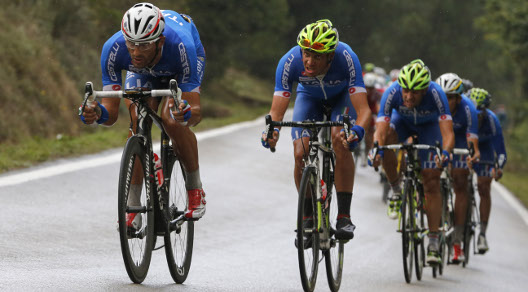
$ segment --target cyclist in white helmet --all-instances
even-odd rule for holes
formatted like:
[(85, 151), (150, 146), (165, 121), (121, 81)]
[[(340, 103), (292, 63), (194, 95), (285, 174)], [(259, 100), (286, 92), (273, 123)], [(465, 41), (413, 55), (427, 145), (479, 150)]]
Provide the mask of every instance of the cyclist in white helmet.
[(475, 151), (473, 157), (468, 157), (465, 155), (453, 155), (451, 162), (452, 167), (451, 174), (453, 181), (453, 187), (456, 195), (455, 204), (455, 213), (454, 222), (455, 226), (453, 236), (453, 248), (452, 257), (450, 261), (455, 264), (463, 262), (465, 258), (461, 244), (463, 237), (466, 216), (466, 212), (468, 205), (468, 193), (467, 195), (468, 183), (469, 167), (472, 167), (473, 162), (476, 162), (480, 156), (478, 145), (478, 121), (476, 108), (471, 100), (463, 94), (464, 88), (462, 79), (456, 73), (445, 73), (435, 80), (442, 88), (446, 94), (453, 121), (453, 126), (455, 137), (455, 148), (467, 148), (472, 141)]
[[(126, 71), (125, 89), (168, 89), (170, 79), (176, 79), (181, 90), (183, 101), (178, 109), (168, 110), (174, 107), (173, 99), (150, 98), (149, 104), (156, 112), (161, 104), (163, 124), (185, 169), (186, 175), (185, 185), (188, 193), (188, 209), (184, 215), (189, 219), (199, 219), (205, 214), (205, 194), (203, 190), (199, 171), (197, 141), (195, 134), (190, 130), (190, 126), (195, 126), (201, 121), (200, 96), (200, 88), (205, 66), (205, 53), (196, 26), (189, 16), (168, 10), (161, 10), (151, 3), (137, 3), (124, 14), (121, 24), (121, 30), (108, 39), (102, 48), (101, 63), (103, 90), (121, 90), (123, 83), (120, 71)], [(101, 102), (94, 102), (93, 108), (87, 107), (80, 119), (86, 124), (96, 123), (108, 126), (112, 125), (117, 121), (120, 99), (110, 98), (102, 98)], [(135, 189), (141, 191), (141, 187), (134, 188), (142, 178), (133, 178), (129, 205), (139, 204), (139, 193), (134, 195)], [(129, 100), (125, 100), (135, 127), (137, 118), (135, 107)], [(127, 222), (132, 222), (135, 218), (127, 218)], [(132, 212), (129, 216), (136, 216)]]

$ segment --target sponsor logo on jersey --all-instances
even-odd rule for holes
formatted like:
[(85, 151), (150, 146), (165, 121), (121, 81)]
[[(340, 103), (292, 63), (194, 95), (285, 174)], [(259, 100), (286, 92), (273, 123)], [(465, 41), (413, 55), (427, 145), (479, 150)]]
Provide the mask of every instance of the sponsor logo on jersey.
[(287, 98), (289, 98), (291, 96), (291, 92), (287, 91), (275, 91), (274, 94), (276, 96), (281, 96)]
[(391, 110), (391, 104), (395, 94), (397, 91), (396, 87), (389, 92), (389, 95), (388, 95), (384, 105), (382, 105), (384, 110), (384, 115), (389, 116), (391, 115), (392, 108)]
[(120, 46), (119, 45), (117, 42), (115, 42), (110, 52), (107, 65), (107, 70), (111, 80), (113, 81), (117, 81), (118, 79), (118, 77), (115, 71), (115, 63), (118, 51)]
[(445, 111), (441, 98), (436, 88), (433, 88), (431, 92), (432, 92), (434, 100), (438, 108), (440, 113), (444, 113)]
[(281, 80), (282, 81), (282, 85), (284, 89), (288, 90), (290, 89), (289, 86), (288, 82), (290, 70), (291, 65), (294, 59), (294, 55), (292, 53), (288, 58), (284, 65), (284, 68)]
[(117, 91), (121, 90), (121, 85), (115, 84), (116, 85), (112, 85), (112, 90)]
[(349, 89), (349, 94), (354, 94), (356, 91), (357, 90), (353, 87)]
[(181, 83), (187, 83), (189, 80), (190, 71), (190, 67), (186, 52), (186, 49), (183, 43), (180, 43), (178, 46), (180, 53), (180, 59), (182, 67), (182, 76)]
[(445, 114), (444, 114), (440, 116), (441, 121), (442, 120), (446, 120), (447, 119), (447, 115)]
[(352, 56), (350, 54), (346, 49), (345, 51), (344, 49), (343, 54), (347, 62), (348, 70), (350, 75), (349, 86), (354, 86), (356, 81), (356, 72)]

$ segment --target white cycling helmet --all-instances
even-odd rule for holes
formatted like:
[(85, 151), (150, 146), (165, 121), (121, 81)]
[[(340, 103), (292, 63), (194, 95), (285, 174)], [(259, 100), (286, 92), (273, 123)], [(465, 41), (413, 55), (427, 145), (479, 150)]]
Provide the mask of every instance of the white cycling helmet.
[(146, 3), (138, 3), (131, 8), (124, 14), (121, 27), (122, 32), (126, 40), (134, 42), (147, 42), (155, 40), (163, 33), (165, 25), (165, 21), (160, 9), (152, 4), (144, 2)]
[(374, 88), (378, 80), (378, 76), (374, 73), (368, 72), (370, 73), (366, 73), (363, 77), (363, 79), (365, 87)]
[(446, 94), (460, 94), (463, 92), (464, 88), (462, 84), (462, 80), (457, 74), (453, 73), (446, 73), (438, 77), (436, 81), (442, 88)]

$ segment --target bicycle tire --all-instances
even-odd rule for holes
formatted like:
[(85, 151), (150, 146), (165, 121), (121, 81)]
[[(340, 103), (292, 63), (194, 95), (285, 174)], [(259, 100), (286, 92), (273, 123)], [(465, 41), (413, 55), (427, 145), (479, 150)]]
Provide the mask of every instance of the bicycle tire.
[[(415, 270), (417, 278), (420, 281), (422, 278), (423, 272), (423, 268), (425, 265), (425, 251), (424, 230), (426, 230), (425, 221), (425, 213), (423, 203), (424, 202), (420, 200), (416, 202), (415, 215), (416, 213), (416, 224), (415, 226), (416, 232), (414, 236), (415, 241), (414, 239)], [(419, 187), (415, 196), (414, 197), (415, 201), (418, 198), (423, 198), (423, 188)]]
[[(166, 232), (164, 238), (166, 258), (171, 276), (176, 283), (181, 284), (186, 280), (191, 266), (194, 238), (194, 221), (184, 221), (182, 225), (178, 228), (169, 226), (171, 224), (166, 224)], [(164, 175), (168, 182), (167, 187), (168, 191), (167, 198), (167, 206), (166, 211), (168, 220), (174, 220), (185, 212), (188, 202), (188, 198), (185, 186), (185, 171), (179, 160), (173, 153), (170, 147), (166, 156), (168, 160), (165, 169)]]
[(445, 261), (446, 249), (446, 228), (448, 228), (448, 221), (447, 223), (448, 218), (447, 199), (449, 195), (449, 191), (445, 181), (442, 181), (441, 190), (442, 205), (441, 206), (442, 210), (441, 215), (439, 239), (439, 253), (441, 261), (440, 264), (433, 267), (433, 277), (436, 278), (436, 271), (440, 275), (442, 275)]
[(474, 234), (473, 220), (473, 216), (474, 194), (474, 190), (472, 185), (470, 183), (468, 194), (469, 196), (467, 205), (465, 225), (464, 227), (463, 242), (464, 260), (461, 265), (465, 268), (469, 261), (471, 250), (471, 240)]
[[(319, 260), (319, 233), (315, 231), (318, 223), (318, 216), (316, 205), (316, 188), (320, 186), (314, 168), (304, 168), (299, 190), (297, 220), (297, 233), (296, 238), (299, 266), (301, 281), (304, 291), (313, 291), (317, 280), (317, 276)], [(305, 202), (308, 195), (312, 200), (312, 214), (307, 216), (305, 213)], [(315, 226), (311, 230), (303, 228), (304, 218), (306, 217), (311, 217)], [(311, 237), (311, 245), (309, 239)]]
[[(147, 153), (140, 138), (136, 136), (132, 136), (127, 142), (124, 149), (121, 161), (118, 191), (118, 220), (121, 248), (123, 258), (126, 269), (130, 279), (135, 283), (141, 283), (145, 278), (149, 269), (155, 236), (154, 229), (154, 204), (151, 193), (152, 187), (149, 170), (152, 169), (151, 162), (146, 159)], [(127, 227), (126, 221), (127, 211), (131, 211), (127, 205), (132, 177), (139, 171), (143, 180), (140, 200), (141, 204), (138, 209), (142, 209), (142, 212), (137, 212), (141, 217), (142, 221), (141, 228), (137, 231), (132, 231), (132, 229)]]
[(402, 199), (401, 206), (401, 210), (400, 227), (402, 238), (402, 245), (403, 267), (405, 279), (407, 283), (410, 283), (412, 278), (413, 256), (414, 228), (415, 230), (414, 218), (413, 213), (412, 194), (414, 190), (411, 185), (407, 180), (404, 186)]
[[(328, 284), (331, 291), (335, 292), (339, 290), (341, 285), (343, 268), (344, 256), (344, 242), (333, 238), (331, 240), (331, 245), (330, 249), (324, 251), (325, 263)], [(332, 183), (334, 187), (328, 190), (328, 194), (333, 194), (326, 200), (330, 200), (328, 207), (329, 209), (327, 213), (330, 216), (329, 221), (330, 227), (334, 230), (336, 230), (337, 217), (338, 213), (337, 197), (337, 193), (335, 189), (335, 185)]]

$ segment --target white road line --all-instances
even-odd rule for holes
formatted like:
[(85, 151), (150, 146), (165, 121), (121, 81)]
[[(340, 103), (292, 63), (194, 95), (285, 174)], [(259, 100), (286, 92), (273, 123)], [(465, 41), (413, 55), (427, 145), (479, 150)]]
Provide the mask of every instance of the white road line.
[(526, 207), (520, 202), (518, 198), (513, 195), (508, 189), (501, 184), (497, 182), (494, 181), (492, 184), (492, 188), (496, 190), (502, 197), (512, 208), (516, 210), (520, 217), (522, 218), (526, 225), (528, 225), (528, 211)]
[[(80, 170), (85, 170), (91, 168), (114, 163), (118, 163), (121, 159), (122, 153), (118, 153), (110, 154), (96, 158), (90, 158), (64, 163), (57, 165), (25, 171), (14, 174), (2, 176), (0, 178), (0, 188), (19, 184), (31, 181)], [(197, 140), (199, 141), (218, 136), (224, 135), (243, 129), (260, 125), (264, 128), (264, 118), (261, 117), (253, 121), (239, 123), (219, 128), (196, 133)], [(155, 149), (159, 147), (159, 143), (154, 145)]]

